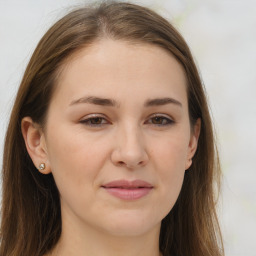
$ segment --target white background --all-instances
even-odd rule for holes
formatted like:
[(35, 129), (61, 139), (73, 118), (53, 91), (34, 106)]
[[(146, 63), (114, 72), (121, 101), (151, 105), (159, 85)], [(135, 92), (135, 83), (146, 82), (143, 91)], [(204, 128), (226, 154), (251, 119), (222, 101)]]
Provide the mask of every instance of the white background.
[[(212, 112), (215, 122), (224, 176), (223, 191), (223, 198), (220, 202), (219, 213), (223, 232), (226, 251), (226, 256), (256, 256), (256, 170), (255, 166), (256, 156), (256, 23), (256, 0), (161, 0), (157, 1), (152, 0), (138, 1), (133, 2), (142, 4), (151, 7), (171, 21), (181, 32), (190, 46), (199, 68), (208, 93)], [(52, 23), (56, 21), (71, 8), (80, 3), (84, 3), (87, 1), (71, 0), (0, 0), (0, 161), (2, 161), (2, 153), (5, 133), (9, 115), (16, 92), (29, 59), (37, 43)]]

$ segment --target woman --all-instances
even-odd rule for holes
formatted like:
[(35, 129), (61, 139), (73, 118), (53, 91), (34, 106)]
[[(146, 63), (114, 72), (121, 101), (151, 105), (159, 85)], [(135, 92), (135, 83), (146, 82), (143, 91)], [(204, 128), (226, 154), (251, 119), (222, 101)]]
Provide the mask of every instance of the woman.
[(223, 255), (222, 242), (215, 209), (215, 189), (219, 184), (220, 172), (209, 113), (203, 88), (195, 65), (188, 47), (181, 36), (166, 20), (147, 8), (127, 3), (111, 2), (72, 11), (51, 27), (39, 43), (29, 63), (20, 86), (11, 116), (5, 143), (3, 169), (3, 193), (0, 255), (38, 256), (61, 255), (141, 255), (218, 256)]

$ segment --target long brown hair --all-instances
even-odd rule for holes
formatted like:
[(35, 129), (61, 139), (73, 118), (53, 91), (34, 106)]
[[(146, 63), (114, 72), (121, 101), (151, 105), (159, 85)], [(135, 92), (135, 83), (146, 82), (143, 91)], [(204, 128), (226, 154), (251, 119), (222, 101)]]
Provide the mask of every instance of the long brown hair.
[(159, 245), (164, 256), (220, 256), (224, 254), (222, 241), (216, 213), (216, 193), (219, 189), (220, 171), (217, 151), (215, 146), (213, 129), (204, 90), (195, 64), (189, 49), (183, 38), (169, 22), (151, 10), (134, 4), (108, 1), (102, 3), (77, 9), (66, 15), (50, 28), (40, 41), (29, 62), (20, 86), (11, 115), (5, 141), (3, 164), (3, 189), (0, 256), (42, 256), (53, 248), (57, 243), (61, 233), (61, 218), (59, 194), (52, 175), (43, 175), (36, 169), (27, 152), (21, 131), (21, 121), (23, 117), (29, 116), (36, 122), (43, 126), (46, 120), (47, 112), (61, 66), (72, 55), (80, 49), (85, 47), (104, 37), (138, 43), (154, 44), (169, 51), (183, 67), (187, 78), (187, 92), (191, 127), (197, 119), (201, 117), (201, 132), (196, 153), (192, 165), (185, 175), (183, 187), (174, 208), (170, 212), (162, 221)]

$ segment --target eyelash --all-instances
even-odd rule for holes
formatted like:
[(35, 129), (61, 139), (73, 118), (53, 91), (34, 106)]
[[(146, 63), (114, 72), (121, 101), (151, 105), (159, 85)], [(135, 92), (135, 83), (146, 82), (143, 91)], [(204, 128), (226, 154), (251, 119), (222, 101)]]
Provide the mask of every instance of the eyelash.
[[(149, 120), (151, 120), (151, 123), (150, 124), (158, 126), (166, 126), (174, 124), (174, 121), (172, 119), (162, 115), (156, 115), (152, 116)], [(165, 122), (163, 123), (165, 124), (156, 124), (152, 123), (153, 118), (154, 120), (159, 119)]]
[[(92, 117), (90, 117), (86, 119), (81, 120), (80, 123), (88, 126), (95, 127), (100, 127), (106, 124), (109, 124), (109, 122), (103, 117), (96, 115)], [(149, 119), (145, 122), (148, 123), (148, 120), (151, 120), (150, 124), (161, 127), (171, 125), (175, 123), (173, 120), (165, 116), (161, 115), (154, 115)], [(153, 118), (154, 119), (157, 120), (157, 118), (161, 120), (165, 123), (163, 124), (156, 124), (152, 123)], [(106, 122), (104, 123), (92, 123), (92, 121), (101, 121), (103, 120)]]
[[(90, 117), (86, 119), (81, 120), (80, 123), (81, 123), (88, 126), (95, 127), (100, 127), (108, 123), (109, 123), (105, 118), (97, 115)], [(93, 124), (92, 121), (95, 120), (93, 121), (98, 120), (105, 120), (106, 122), (102, 124), (103, 123), (97, 124)]]

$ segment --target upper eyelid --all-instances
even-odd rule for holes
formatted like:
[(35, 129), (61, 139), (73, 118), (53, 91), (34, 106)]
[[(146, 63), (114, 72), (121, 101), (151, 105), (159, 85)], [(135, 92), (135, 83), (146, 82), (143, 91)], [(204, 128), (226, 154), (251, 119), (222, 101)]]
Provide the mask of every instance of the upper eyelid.
[[(84, 125), (84, 124), (92, 127), (98, 127), (107, 125), (111, 124), (111, 123), (108, 118), (106, 118), (103, 114), (103, 116), (100, 114), (91, 114), (89, 115), (88, 115), (80, 119), (79, 122), (80, 123)], [(99, 124), (90, 124), (90, 123), (93, 119), (97, 119), (95, 118), (99, 118), (103, 119), (103, 123)]]
[(152, 114), (148, 117), (153, 117), (158, 116), (162, 117), (171, 118), (171, 116), (167, 114), (161, 113), (154, 113)]
[[(88, 118), (93, 117), (98, 117), (107, 118), (105, 114), (101, 113), (91, 113), (93, 114), (89, 114), (83, 117), (83, 118), (88, 117)], [(158, 116), (162, 116), (168, 118), (173, 119), (169, 114), (161, 113), (152, 113), (154, 114), (150, 114), (147, 118)]]
[(80, 119), (80, 121), (89, 119), (94, 118), (102, 118), (107, 120), (107, 118), (104, 114), (98, 113), (93, 114), (95, 113), (84, 116)]
[(151, 114), (148, 118), (148, 119), (156, 117), (163, 117), (170, 120), (174, 122), (176, 120), (174, 118), (167, 114), (161, 113), (153, 113), (155, 114)]
[[(111, 123), (110, 119), (104, 114), (100, 113), (94, 113), (87, 115), (81, 118), (79, 121), (80, 122), (88, 120), (95, 118), (100, 118), (104, 119), (107, 123)], [(152, 118), (157, 117), (162, 117), (167, 119), (171, 121), (171, 122), (175, 122), (175, 119), (168, 114), (162, 113), (154, 113), (150, 115), (146, 118), (145, 122), (146, 122)]]
[[(92, 118), (102, 118), (108, 120), (108, 117), (105, 117), (107, 116), (101, 113), (93, 113), (88, 115), (87, 115), (81, 118), (80, 121)], [(164, 117), (173, 121), (174, 121), (174, 118), (167, 114), (161, 113), (154, 113), (150, 115), (145, 119), (149, 119), (155, 117)]]

